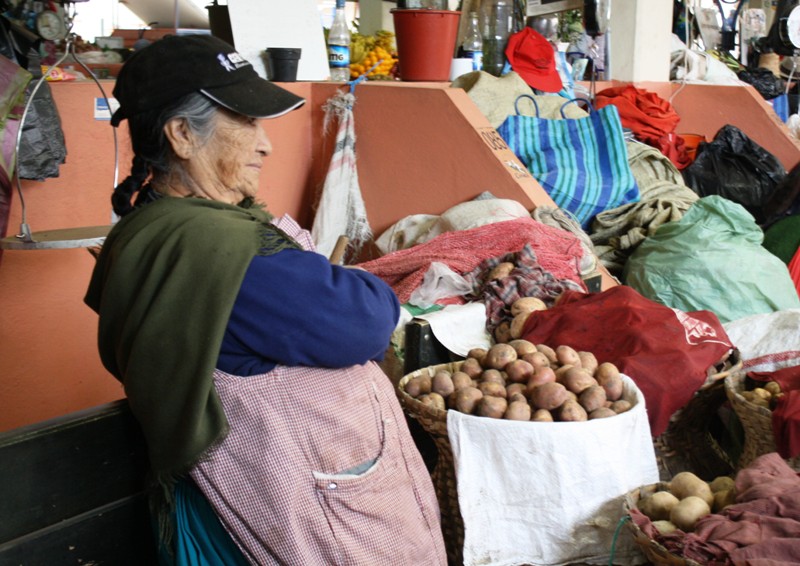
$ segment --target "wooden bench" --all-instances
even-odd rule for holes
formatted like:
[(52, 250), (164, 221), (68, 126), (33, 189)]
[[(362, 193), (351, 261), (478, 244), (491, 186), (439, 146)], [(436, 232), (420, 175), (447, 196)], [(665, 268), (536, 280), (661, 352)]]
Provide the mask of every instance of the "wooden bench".
[(157, 564), (155, 537), (151, 526), (144, 487), (148, 463), (144, 440), (139, 427), (131, 414), (126, 399), (0, 434), (0, 565), (29, 566), (91, 565), (146, 566)]

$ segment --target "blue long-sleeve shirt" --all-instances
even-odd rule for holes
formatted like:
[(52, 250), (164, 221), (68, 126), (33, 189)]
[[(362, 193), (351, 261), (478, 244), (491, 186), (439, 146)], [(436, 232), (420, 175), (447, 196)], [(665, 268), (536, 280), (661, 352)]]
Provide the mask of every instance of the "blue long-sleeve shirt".
[(228, 373), (245, 376), (267, 372), (279, 364), (338, 368), (382, 359), (399, 316), (399, 302), (391, 288), (379, 278), (365, 271), (333, 265), (321, 254), (300, 250), (285, 250), (273, 255), (254, 257), (247, 271), (234, 305), (220, 350), (218, 368)]

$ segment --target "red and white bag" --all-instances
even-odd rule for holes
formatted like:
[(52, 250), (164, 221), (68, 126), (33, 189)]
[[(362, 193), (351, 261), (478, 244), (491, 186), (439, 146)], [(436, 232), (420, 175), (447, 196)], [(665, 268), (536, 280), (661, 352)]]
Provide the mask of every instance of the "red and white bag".
[(727, 358), (733, 347), (719, 319), (710, 311), (683, 312), (648, 299), (630, 287), (620, 285), (595, 294), (566, 291), (552, 309), (537, 312), (528, 318), (521, 337), (536, 344), (544, 344), (554, 347), (565, 344), (577, 350), (592, 352), (599, 362), (612, 362), (640, 388), (646, 398), (651, 431), (654, 437), (664, 432), (673, 413), (687, 404), (697, 390), (704, 384), (709, 369)]

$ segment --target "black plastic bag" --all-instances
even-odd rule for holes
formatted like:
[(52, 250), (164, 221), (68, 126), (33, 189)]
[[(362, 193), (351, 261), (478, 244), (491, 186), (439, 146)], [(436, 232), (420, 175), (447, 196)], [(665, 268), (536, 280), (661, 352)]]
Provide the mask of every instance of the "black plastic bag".
[[(42, 180), (59, 176), (59, 166), (65, 162), (67, 153), (65, 145), (65, 140), (57, 107), (54, 102), (49, 84), (46, 81), (40, 85), (30, 106), (23, 125), (17, 164), (19, 177), (23, 179)], [(36, 85), (36, 79), (28, 85), (27, 98)]]
[(776, 157), (753, 141), (739, 129), (731, 125), (726, 125), (718, 131), (713, 141), (709, 143), (700, 143), (695, 161), (682, 171), (686, 184), (701, 197), (712, 195), (719, 195), (741, 205), (753, 215), (758, 223), (763, 222), (765, 215), (763, 208), (787, 174), (785, 168)]
[[(20, 179), (42, 180), (59, 176), (59, 166), (65, 162), (67, 154), (60, 116), (51, 92), (50, 86), (46, 81), (40, 85), (24, 119), (16, 163)], [(0, 16), (0, 54), (29, 71), (34, 76), (26, 91), (26, 105), (31, 94), (42, 75), (39, 55), (37, 49), (39, 38), (27, 30), (9, 20), (5, 16)], [(1, 7), (4, 0), (0, 0)]]
[(741, 70), (736, 76), (741, 80), (753, 86), (765, 100), (771, 100), (785, 93), (786, 89), (786, 85), (784, 80), (774, 75), (771, 70), (764, 68)]

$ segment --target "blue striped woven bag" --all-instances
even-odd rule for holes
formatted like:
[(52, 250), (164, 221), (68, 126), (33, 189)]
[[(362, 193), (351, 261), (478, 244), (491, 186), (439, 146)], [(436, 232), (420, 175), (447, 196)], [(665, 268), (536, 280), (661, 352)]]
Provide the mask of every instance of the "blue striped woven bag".
[[(597, 110), (592, 109), (587, 117), (574, 119), (564, 118), (564, 106), (577, 100), (567, 100), (561, 108), (562, 119), (547, 119), (539, 117), (539, 109), (534, 96), (520, 95), (515, 102), (515, 114), (509, 115), (497, 131), (529, 171), (550, 196), (558, 207), (572, 214), (584, 229), (588, 230), (594, 217), (600, 212), (640, 200), (639, 190), (629, 165), (625, 138), (617, 107), (609, 105)], [(536, 116), (520, 115), (518, 105), (523, 98), (531, 99), (536, 110)]]

